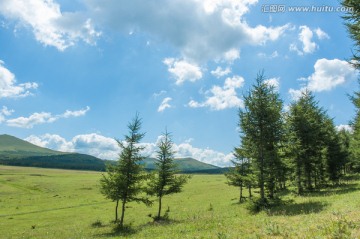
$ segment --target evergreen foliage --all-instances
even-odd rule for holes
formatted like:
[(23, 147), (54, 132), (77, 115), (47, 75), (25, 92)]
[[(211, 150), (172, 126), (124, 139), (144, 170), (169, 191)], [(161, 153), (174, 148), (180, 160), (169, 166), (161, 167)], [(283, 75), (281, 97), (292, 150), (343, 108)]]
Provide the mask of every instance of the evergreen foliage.
[(243, 202), (244, 197), (243, 196), (243, 188), (246, 187), (248, 188), (250, 198), (252, 194), (251, 190), (254, 185), (254, 181), (255, 181), (251, 166), (251, 162), (250, 159), (246, 158), (242, 149), (240, 148), (235, 148), (234, 157), (235, 155), (235, 160), (232, 161), (234, 167), (229, 170), (229, 172), (225, 173), (226, 178), (227, 176), (227, 181), (228, 185), (238, 187), (240, 191), (239, 200), (240, 203)]
[(174, 157), (173, 144), (170, 133), (169, 134), (166, 130), (158, 144), (157, 159), (155, 172), (151, 175), (150, 180), (146, 189), (147, 194), (151, 196), (157, 196), (159, 205), (157, 216), (156, 215), (155, 220), (161, 219), (162, 202), (162, 198), (167, 195), (181, 192), (183, 186), (189, 178), (189, 176), (183, 175), (176, 175), (177, 171), (177, 166), (174, 161)]
[(342, 5), (350, 10), (350, 9), (353, 11), (349, 11), (345, 16), (342, 17), (346, 20), (346, 25), (350, 36), (353, 40), (355, 44), (353, 55), (351, 63), (357, 68), (360, 69), (360, 2), (357, 0), (343, 0)]
[(143, 182), (148, 177), (139, 161), (145, 159), (141, 154), (143, 147), (139, 146), (140, 140), (144, 137), (144, 133), (140, 133), (141, 121), (137, 113), (133, 121), (128, 126), (129, 131), (124, 141), (117, 140), (118, 144), (121, 149), (119, 156), (118, 164), (114, 166), (108, 166), (106, 176), (104, 173), (100, 182), (101, 184), (101, 192), (109, 199), (116, 202), (115, 213), (115, 222), (118, 222), (118, 210), (119, 202), (121, 202), (121, 216), (119, 224), (120, 228), (123, 228), (123, 226), (126, 204), (133, 201), (138, 202), (142, 202), (148, 205), (151, 203), (148, 199), (139, 195), (144, 191)]
[(279, 150), (283, 135), (283, 126), (282, 109), (283, 105), (278, 94), (273, 87), (266, 83), (263, 73), (257, 75), (256, 83), (248, 94), (244, 96), (244, 110), (239, 110), (239, 124), (241, 131), (241, 147), (244, 152), (243, 156), (250, 159), (253, 165), (254, 173), (260, 189), (260, 195), (261, 201), (265, 201), (266, 197), (265, 192), (267, 192), (269, 198), (273, 198), (276, 187), (276, 183), (279, 179), (278, 176), (281, 175), (282, 161), (279, 154)]

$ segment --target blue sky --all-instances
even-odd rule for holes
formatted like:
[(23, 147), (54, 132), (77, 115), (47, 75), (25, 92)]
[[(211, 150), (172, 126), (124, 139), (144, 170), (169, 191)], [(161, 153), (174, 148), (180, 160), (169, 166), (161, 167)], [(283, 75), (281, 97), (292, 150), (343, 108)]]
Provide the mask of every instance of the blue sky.
[[(231, 152), (239, 143), (237, 111), (243, 107), (243, 96), (251, 87), (258, 72), (264, 70), (268, 83), (276, 86), (286, 106), (306, 88), (314, 92), (317, 99), (339, 127), (347, 127), (354, 114), (354, 109), (347, 95), (358, 89), (357, 72), (346, 62), (350, 58), (353, 44), (349, 38), (341, 17), (343, 13), (338, 0), (162, 0), (152, 1), (131, 0), (0, 0), (0, 132), (13, 135), (38, 145), (58, 150), (86, 153), (105, 159), (115, 159), (118, 151), (114, 138), (122, 139), (127, 130), (126, 125), (138, 111), (143, 120), (143, 129), (146, 133), (143, 143), (146, 155), (153, 155), (159, 135), (167, 128), (172, 133), (178, 157), (193, 157), (199, 160), (221, 166), (228, 165), (232, 156)], [(295, 6), (300, 7), (297, 12), (290, 9)], [(273, 12), (274, 7), (281, 12)]]

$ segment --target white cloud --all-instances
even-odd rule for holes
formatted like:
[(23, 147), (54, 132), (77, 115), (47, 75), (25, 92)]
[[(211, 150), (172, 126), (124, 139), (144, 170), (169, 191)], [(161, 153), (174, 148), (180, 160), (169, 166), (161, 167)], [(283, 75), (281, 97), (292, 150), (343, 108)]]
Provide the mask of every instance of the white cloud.
[(217, 86), (213, 86), (211, 90), (207, 92), (208, 96), (206, 97), (206, 101), (200, 103), (196, 101), (192, 100), (188, 103), (188, 106), (194, 108), (205, 107), (209, 107), (213, 110), (222, 110), (228, 108), (239, 107), (243, 107), (243, 102), (237, 95), (236, 89), (241, 88), (244, 83), (244, 79), (239, 76), (234, 76), (234, 77), (226, 79), (223, 87)]
[[(108, 159), (113, 160), (117, 159), (120, 152), (120, 149), (117, 143), (114, 139), (94, 133), (78, 135), (68, 141), (60, 136), (55, 134), (47, 134), (39, 136), (32, 135), (24, 139), (29, 142), (42, 147), (46, 147), (55, 150), (66, 152), (74, 152), (88, 154), (103, 159)], [(197, 148), (191, 145), (191, 140), (186, 140), (185, 142), (178, 144), (174, 144), (173, 148), (176, 152), (175, 157), (179, 158), (190, 157), (198, 160), (202, 162), (208, 163), (219, 166), (229, 166), (233, 157), (232, 153), (227, 154), (206, 148), (206, 149)], [(151, 157), (156, 157), (157, 146), (157, 142), (152, 143), (143, 143), (139, 144), (145, 148), (142, 153), (144, 156)], [(162, 137), (159, 135), (158, 140)]]
[(171, 105), (169, 103), (172, 99), (171, 97), (167, 97), (165, 98), (164, 98), (162, 102), (158, 108), (158, 112), (163, 112), (165, 109), (170, 108), (171, 108)]
[(275, 87), (273, 88), (277, 91), (279, 91), (280, 85), (280, 78), (271, 78), (264, 81), (264, 82), (270, 86)]
[(22, 26), (30, 28), (35, 36), (36, 40), (45, 45), (53, 46), (62, 51), (68, 47), (74, 45), (76, 41), (80, 39), (90, 44), (94, 43), (95, 39), (100, 36), (100, 32), (96, 31), (90, 18), (86, 17), (84, 13), (76, 12), (61, 12), (60, 5), (53, 0), (2, 0), (0, 3), (0, 14), (4, 16), (6, 19), (15, 21), (16, 24)]
[(182, 57), (198, 62), (202, 62), (217, 59), (228, 61), (232, 61), (239, 57), (239, 49), (245, 45), (262, 45), (269, 41), (276, 41), (290, 25), (274, 27), (267, 27), (263, 25), (251, 26), (245, 19), (245, 15), (250, 11), (250, 7), (258, 2), (258, 0), (244, 0), (240, 1), (234, 0), (189, 0), (185, 1), (175, 0), (171, 1), (165, 0), (158, 0), (155, 5), (153, 1), (131, 0), (133, 1), (118, 0), (108, 0), (105, 5), (102, 0), (85, 0), (92, 19), (105, 28), (123, 32), (125, 34), (134, 29), (144, 32), (159, 39), (164, 40), (180, 50)]
[(234, 48), (224, 53), (223, 58), (226, 62), (233, 63), (235, 60), (240, 58), (240, 51), (238, 49), (234, 49)]
[(15, 110), (9, 110), (6, 106), (2, 106), (4, 107), (0, 110), (0, 123), (4, 122), (5, 120), (6, 122), (6, 117), (11, 115), (14, 111)]
[(228, 67), (224, 69), (221, 68), (223, 67), (218, 66), (215, 70), (211, 71), (211, 74), (218, 78), (220, 78), (227, 75), (231, 73), (231, 71), (230, 67)]
[(274, 51), (274, 52), (269, 55), (268, 55), (265, 53), (259, 53), (258, 56), (262, 58), (273, 59), (278, 57), (279, 55), (280, 54), (276, 51)]
[(63, 152), (74, 152), (75, 150), (71, 142), (67, 142), (65, 139), (58, 135), (54, 134), (47, 134), (39, 136), (31, 135), (24, 139), (27, 141), (38, 146), (55, 150)]
[(324, 58), (317, 60), (314, 66), (314, 73), (307, 78), (308, 82), (308, 86), (309, 90), (317, 92), (328, 91), (344, 83), (356, 80), (358, 72), (346, 61), (344, 61), (337, 59), (329, 60)]
[(20, 117), (6, 120), (7, 125), (9, 126), (21, 128), (32, 128), (36, 125), (55, 122), (61, 118), (77, 117), (82, 116), (86, 114), (86, 112), (90, 110), (90, 107), (86, 107), (86, 109), (84, 109), (77, 111), (71, 111), (67, 110), (65, 113), (58, 115), (51, 115), (53, 114), (48, 112), (34, 113), (28, 117)]
[(78, 135), (74, 137), (69, 141), (58, 135), (54, 134), (47, 134), (39, 136), (32, 135), (24, 139), (29, 142), (39, 146), (48, 148), (59, 151), (66, 152), (74, 152), (88, 154), (103, 159), (109, 159), (113, 160), (117, 158), (120, 151), (119, 147), (114, 139), (107, 137), (94, 133), (90, 134), (86, 134)]
[(301, 49), (299, 49), (298, 45), (295, 43), (290, 44), (290, 48), (289, 46), (290, 51), (294, 51), (295, 52), (299, 55), (310, 54), (315, 52), (319, 47), (319, 46), (313, 39), (314, 33), (315, 33), (318, 39), (321, 40), (328, 39), (330, 38), (326, 32), (319, 28), (312, 30), (307, 26), (304, 25), (299, 27), (300, 32), (298, 36), (301, 44)]
[(353, 128), (349, 125), (346, 125), (343, 124), (336, 126), (336, 130), (339, 131), (344, 130), (352, 133), (353, 132)]
[(179, 85), (183, 84), (186, 81), (194, 82), (202, 78), (203, 75), (201, 70), (200, 67), (195, 64), (192, 64), (184, 60), (180, 60), (172, 58), (166, 58), (163, 62), (164, 64), (168, 66), (168, 70), (173, 76), (176, 80), (176, 84)]
[(90, 108), (88, 105), (85, 109), (77, 110), (79, 111), (74, 111), (66, 110), (64, 114), (63, 114), (58, 117), (66, 118), (73, 117), (77, 117), (85, 115), (90, 109)]
[(28, 96), (32, 94), (30, 91), (32, 89), (37, 89), (38, 85), (37, 83), (28, 83), (30, 82), (20, 84), (16, 84), (16, 80), (15, 75), (6, 68), (4, 66), (4, 62), (0, 60), (0, 99), (3, 98), (13, 98), (24, 97)]
[(304, 85), (298, 90), (293, 89), (289, 89), (289, 93), (292, 99), (295, 100), (299, 99), (305, 90), (309, 90), (315, 92), (329, 91), (338, 86), (356, 80), (359, 72), (352, 67), (348, 62), (337, 59), (330, 60), (323, 58), (317, 60), (314, 66), (314, 73), (310, 76), (306, 78), (300, 78), (301, 81), (305, 81), (305, 85)]
[(299, 35), (299, 39), (302, 43), (303, 47), (302, 49), (305, 54), (309, 53), (313, 53), (316, 49), (317, 48), (317, 44), (314, 42), (312, 42), (313, 33), (308, 26), (300, 26), (300, 29), (301, 31)]
[(42, 113), (34, 113), (28, 117), (20, 117), (12, 119), (8, 119), (6, 122), (8, 126), (23, 128), (33, 128), (35, 125), (47, 123), (51, 123), (57, 120), (56, 116), (55, 118), (51, 113), (44, 112), (40, 112)]
[(210, 149), (206, 148), (206, 149), (197, 148), (191, 145), (190, 143), (185, 142), (177, 145), (174, 145), (174, 149), (176, 152), (175, 156), (180, 158), (186, 157), (190, 157), (198, 160), (202, 162), (211, 164), (222, 167), (231, 165), (231, 160), (235, 159), (234, 158), (232, 153), (226, 154)]
[(318, 29), (315, 29), (315, 32), (319, 40), (328, 39), (330, 39), (329, 35), (321, 29), (320, 28), (316, 28)]
[(306, 88), (307, 87), (304, 87), (302, 88), (298, 90), (297, 90), (290, 88), (288, 92), (290, 96), (290, 97), (293, 101), (297, 101), (302, 95), (305, 92)]

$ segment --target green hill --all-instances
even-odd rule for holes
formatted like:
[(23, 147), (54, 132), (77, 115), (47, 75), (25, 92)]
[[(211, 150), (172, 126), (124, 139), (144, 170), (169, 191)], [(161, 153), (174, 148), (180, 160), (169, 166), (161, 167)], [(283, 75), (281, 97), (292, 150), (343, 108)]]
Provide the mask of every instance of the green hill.
[(8, 135), (4, 134), (6, 135), (0, 135), (0, 155), (13, 156), (41, 156), (58, 155), (65, 154), (65, 153), (48, 149), (34, 145), (26, 141), (20, 139), (13, 136)]
[[(75, 153), (66, 153), (52, 150), (34, 145), (28, 142), (9, 135), (0, 135), (0, 164), (6, 165), (19, 166), (68, 169), (84, 170), (105, 171), (107, 163), (113, 164), (117, 161), (107, 160), (103, 160), (90, 155)], [(224, 169), (219, 167), (201, 162), (192, 158), (179, 158), (174, 160), (178, 167), (179, 172), (188, 173), (201, 173), (214, 174), (223, 173)], [(147, 170), (154, 170), (156, 166), (155, 164), (157, 160), (153, 158), (145, 158), (142, 163)]]
[[(175, 160), (175, 164), (176, 164), (179, 171), (188, 173), (195, 172), (207, 171), (212, 172), (217, 172), (217, 171), (222, 168), (213, 165), (204, 163), (192, 158), (176, 158)], [(153, 158), (146, 158), (143, 162), (145, 168), (151, 170), (155, 169), (156, 165), (155, 164), (157, 160)]]

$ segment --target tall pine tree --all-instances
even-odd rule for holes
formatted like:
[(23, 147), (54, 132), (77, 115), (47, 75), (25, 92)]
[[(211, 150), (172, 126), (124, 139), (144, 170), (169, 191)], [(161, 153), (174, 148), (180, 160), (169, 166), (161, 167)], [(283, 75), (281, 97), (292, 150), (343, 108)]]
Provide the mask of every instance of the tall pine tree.
[(241, 147), (244, 151), (244, 155), (253, 161), (254, 170), (260, 190), (260, 198), (262, 202), (266, 202), (266, 191), (268, 194), (269, 198), (273, 198), (276, 186), (277, 176), (282, 163), (279, 154), (279, 146), (283, 136), (282, 103), (278, 94), (273, 87), (266, 83), (263, 73), (259, 73), (257, 77), (256, 82), (248, 94), (244, 96), (244, 110), (239, 110), (239, 116), (240, 120), (239, 124), (241, 131)]
[(144, 133), (140, 133), (141, 125), (141, 120), (137, 113), (132, 122), (128, 124), (129, 133), (125, 137), (124, 141), (116, 140), (121, 149), (121, 151), (117, 165), (107, 167), (107, 174), (104, 174), (100, 181), (101, 191), (105, 196), (107, 198), (116, 202), (115, 215), (115, 222), (118, 222), (118, 210), (119, 202), (121, 202), (121, 215), (119, 225), (121, 229), (124, 224), (124, 217), (126, 208), (126, 204), (133, 201), (138, 202), (142, 202), (146, 204), (150, 204), (150, 201), (146, 198), (140, 195), (144, 191), (143, 184), (147, 176), (143, 168), (140, 163), (144, 158), (141, 154), (143, 147), (139, 146), (140, 141), (144, 137)]
[(349, 10), (347, 13), (343, 18), (345, 19), (348, 30), (350, 36), (354, 41), (355, 45), (352, 60), (350, 61), (356, 68), (360, 69), (360, 4), (359, 0), (343, 0), (342, 5), (348, 9)]

